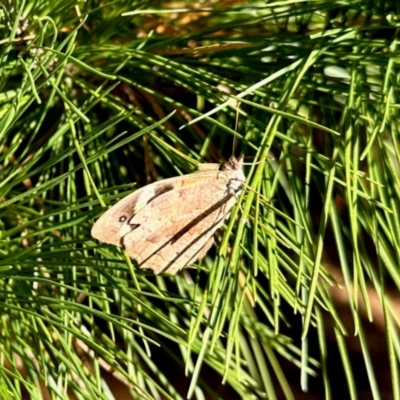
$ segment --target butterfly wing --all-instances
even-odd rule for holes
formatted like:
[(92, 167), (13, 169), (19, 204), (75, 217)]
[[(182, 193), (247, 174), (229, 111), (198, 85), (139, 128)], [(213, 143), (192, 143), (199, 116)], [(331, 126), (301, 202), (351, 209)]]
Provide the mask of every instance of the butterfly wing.
[(131, 220), (133, 216), (150, 202), (164, 193), (182, 185), (182, 182), (190, 176), (196, 176), (200, 174), (190, 174), (190, 175), (174, 177), (150, 184), (130, 194), (119, 201), (104, 213), (95, 223), (92, 228), (91, 233), (92, 237), (102, 242), (112, 244), (118, 246), (122, 245), (122, 238), (126, 230), (127, 221)]

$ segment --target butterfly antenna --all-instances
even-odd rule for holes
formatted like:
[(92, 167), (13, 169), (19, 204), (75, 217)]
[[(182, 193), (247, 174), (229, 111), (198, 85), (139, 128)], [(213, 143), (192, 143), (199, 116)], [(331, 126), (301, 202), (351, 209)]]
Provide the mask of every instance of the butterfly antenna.
[[(235, 125), (234, 130), (237, 134), (239, 119), (239, 111), (241, 103), (242, 102), (237, 102), (236, 112)], [(234, 154), (235, 150), (236, 135), (234, 135), (233, 141), (233, 145), (232, 154)]]

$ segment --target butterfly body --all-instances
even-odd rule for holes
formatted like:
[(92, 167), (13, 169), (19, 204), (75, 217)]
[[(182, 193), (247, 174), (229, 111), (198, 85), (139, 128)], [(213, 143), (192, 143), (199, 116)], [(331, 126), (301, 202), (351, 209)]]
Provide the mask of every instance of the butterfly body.
[(174, 274), (204, 256), (212, 245), (214, 232), (220, 228), (235, 204), (245, 181), (245, 176), (241, 168), (243, 157), (238, 159), (232, 158), (225, 165), (213, 164), (199, 164), (199, 172), (156, 182), (134, 192), (121, 200), (102, 215), (92, 228), (92, 236), (103, 242), (125, 247), (130, 257), (136, 260), (140, 268), (153, 270), (156, 274), (164, 272)]

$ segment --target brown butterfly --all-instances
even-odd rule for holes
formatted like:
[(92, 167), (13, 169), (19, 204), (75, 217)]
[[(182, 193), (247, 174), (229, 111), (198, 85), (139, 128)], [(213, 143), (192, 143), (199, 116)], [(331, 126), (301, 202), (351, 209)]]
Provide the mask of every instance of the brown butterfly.
[(153, 270), (155, 274), (164, 273), (175, 274), (180, 270), (202, 258), (212, 246), (214, 233), (221, 226), (235, 204), (246, 179), (242, 170), (243, 156), (237, 159), (233, 157), (223, 165), (210, 163), (200, 164), (198, 172), (159, 181), (148, 185), (123, 198), (103, 214), (92, 227), (91, 236), (102, 242), (124, 247), (131, 258), (137, 261), (140, 268)]

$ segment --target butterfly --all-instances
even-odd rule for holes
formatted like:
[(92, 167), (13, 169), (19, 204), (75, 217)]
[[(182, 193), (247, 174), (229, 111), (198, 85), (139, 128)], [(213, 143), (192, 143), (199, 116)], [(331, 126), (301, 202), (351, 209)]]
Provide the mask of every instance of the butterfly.
[(242, 190), (246, 178), (242, 170), (243, 156), (236, 158), (232, 156), (226, 164), (207, 163), (199, 164), (198, 171), (191, 174), (175, 177), (155, 182), (135, 191), (119, 201), (103, 214), (94, 224), (91, 231), (92, 237), (100, 241), (125, 248), (129, 256), (136, 261), (141, 269), (150, 269), (156, 274), (164, 273), (173, 274), (203, 258), (214, 242), (214, 234), (228, 217)]

